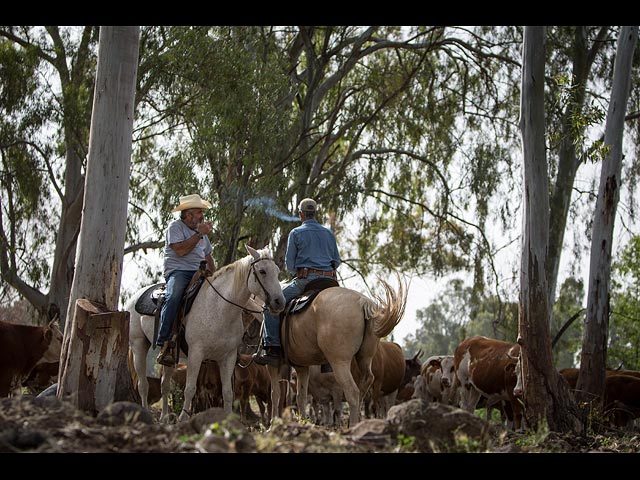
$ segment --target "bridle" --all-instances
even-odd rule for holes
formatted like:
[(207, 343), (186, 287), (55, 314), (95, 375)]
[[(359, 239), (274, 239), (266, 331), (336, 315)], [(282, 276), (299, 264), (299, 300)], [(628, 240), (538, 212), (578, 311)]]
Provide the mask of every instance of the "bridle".
[(257, 281), (266, 297), (264, 306), (261, 311), (249, 309), (244, 306), (238, 304), (226, 298), (215, 288), (211, 282), (208, 277), (205, 277), (206, 281), (211, 287), (222, 299), (231, 304), (241, 309), (245, 313), (262, 313), (269, 308), (266, 306), (269, 305), (271, 298), (269, 294), (260, 279), (255, 270), (255, 265), (259, 262), (265, 260), (272, 260), (269, 258), (260, 258), (251, 262), (249, 270), (247, 274), (247, 284), (249, 280), (249, 277), (252, 272)]

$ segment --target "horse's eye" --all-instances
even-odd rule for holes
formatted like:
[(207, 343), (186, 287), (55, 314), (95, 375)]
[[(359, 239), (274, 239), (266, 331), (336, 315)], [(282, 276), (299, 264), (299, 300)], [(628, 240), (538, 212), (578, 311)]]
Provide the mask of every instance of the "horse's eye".
[(266, 275), (266, 270), (262, 269), (258, 272), (262, 275)]

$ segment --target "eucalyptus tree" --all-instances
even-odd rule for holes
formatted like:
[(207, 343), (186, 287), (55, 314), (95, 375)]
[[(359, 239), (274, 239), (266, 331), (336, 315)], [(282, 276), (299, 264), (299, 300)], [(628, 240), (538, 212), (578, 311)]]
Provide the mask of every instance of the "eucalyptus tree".
[(578, 400), (590, 403), (595, 399), (595, 404), (599, 405), (603, 399), (605, 387), (605, 372), (610, 309), (610, 281), (613, 235), (617, 206), (620, 196), (624, 123), (631, 84), (632, 61), (638, 38), (638, 26), (625, 26), (620, 29), (617, 45), (612, 89), (608, 109), (604, 141), (607, 151), (602, 166), (599, 189), (594, 213), (585, 330), (581, 354), (580, 373), (576, 388)]
[(552, 431), (573, 431), (578, 424), (576, 415), (571, 415), (571, 401), (567, 386), (559, 381), (559, 374), (553, 365), (549, 327), (551, 312), (547, 286), (546, 261), (549, 231), (549, 210), (548, 170), (545, 146), (544, 83), (545, 59), (545, 27), (525, 27), (522, 54), (522, 80), (520, 121), (522, 136), (524, 194), (523, 199), (523, 234), (520, 276), (520, 306), (518, 343), (522, 346), (521, 355), (522, 380), (524, 387), (525, 417), (530, 427), (537, 428), (541, 422), (546, 422)]
[(580, 166), (593, 159), (597, 152), (598, 144), (585, 141), (585, 132), (588, 127), (601, 121), (604, 116), (593, 100), (595, 92), (589, 88), (591, 81), (596, 78), (595, 66), (604, 63), (610, 51), (609, 41), (610, 27), (572, 26), (549, 28), (547, 62), (549, 73), (547, 77), (551, 100), (547, 102), (547, 111), (550, 118), (548, 130), (551, 170), (556, 173), (551, 186), (548, 263), (547, 272), (550, 305), (554, 304), (560, 261), (576, 175)]
[(119, 298), (125, 237), (133, 122), (135, 105), (134, 100), (138, 59), (139, 26), (107, 26), (100, 29), (98, 62), (96, 76), (83, 210), (74, 275), (70, 297), (62, 352), (58, 394), (60, 398), (68, 396), (75, 406), (96, 413), (113, 401), (134, 399), (130, 368), (127, 361), (129, 313), (117, 311)]
[[(346, 217), (354, 211), (356, 231), (350, 235), (358, 240), (352, 246), (344, 243), (343, 253), (363, 260), (346, 262), (365, 275), (385, 264), (424, 272), (430, 264), (437, 270), (468, 265), (472, 235), (466, 232), (465, 221), (451, 207), (447, 168), (460, 144), (454, 125), (465, 106), (464, 85), (471, 83), (467, 65), (476, 54), (460, 59), (461, 52), (484, 50), (486, 58), (500, 59), (479, 36), (471, 37), (480, 47), (459, 38), (440, 27), (423, 27), (406, 30), (396, 27), (306, 27), (277, 29), (262, 27), (171, 27), (156, 32), (155, 44), (163, 48), (159, 89), (153, 94), (163, 98), (164, 112), (174, 125), (167, 149), (159, 150), (161, 195), (156, 195), (156, 206), (165, 212), (183, 189), (196, 189), (214, 198), (213, 215), (218, 224), (217, 239), (222, 251), (221, 263), (231, 260), (241, 239), (263, 243), (279, 231), (278, 256), (282, 258), (290, 222), (261, 214), (254, 206), (267, 205), (285, 213), (294, 210), (297, 198), (308, 195), (316, 196), (340, 238)], [(488, 149), (488, 140), (476, 148), (483, 151), (482, 165), (475, 169), (485, 176), (475, 184), (479, 195), (489, 195), (493, 189), (482, 184), (496, 178), (485, 168), (496, 149)], [(490, 68), (481, 66), (473, 91), (480, 92), (497, 71), (496, 62)], [(474, 108), (490, 110), (489, 103), (474, 102)], [(453, 83), (459, 91), (450, 93)]]
[[(82, 209), (84, 180), (95, 64), (95, 48), (98, 27), (27, 27), (5, 26), (0, 28), (2, 67), (14, 81), (3, 85), (2, 108), (2, 221), (0, 233), (0, 273), (4, 282), (0, 288), (4, 298), (14, 292), (27, 299), (43, 316), (55, 317), (59, 315), (63, 324), (73, 276), (76, 245)], [(50, 244), (56, 245), (51, 256)]]

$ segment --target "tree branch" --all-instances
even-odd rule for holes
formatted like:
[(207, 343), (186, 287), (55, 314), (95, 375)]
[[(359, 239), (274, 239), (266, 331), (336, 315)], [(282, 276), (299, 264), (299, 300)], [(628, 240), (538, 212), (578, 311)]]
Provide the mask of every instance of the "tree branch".
[(140, 250), (144, 250), (145, 254), (147, 249), (157, 249), (163, 247), (166, 243), (163, 241), (146, 241), (148, 242), (143, 242), (135, 244), (129, 246), (124, 249), (124, 254), (133, 253)]

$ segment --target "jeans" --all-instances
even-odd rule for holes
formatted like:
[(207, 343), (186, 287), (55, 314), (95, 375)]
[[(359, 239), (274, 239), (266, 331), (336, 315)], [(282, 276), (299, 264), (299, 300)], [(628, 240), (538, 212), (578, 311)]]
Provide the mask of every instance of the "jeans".
[(160, 324), (158, 336), (156, 343), (157, 346), (162, 346), (166, 341), (170, 339), (173, 323), (177, 315), (181, 300), (187, 287), (196, 271), (179, 270), (175, 270), (166, 277), (166, 289), (165, 300), (162, 306), (160, 317)]
[[(280, 319), (279, 315), (274, 315), (265, 310), (263, 314), (264, 324), (264, 346), (280, 346)], [(283, 293), (286, 303), (303, 292), (306, 285), (312, 280), (319, 278), (328, 278), (322, 275), (313, 273), (309, 273), (306, 279), (293, 278), (295, 279), (283, 289)]]

